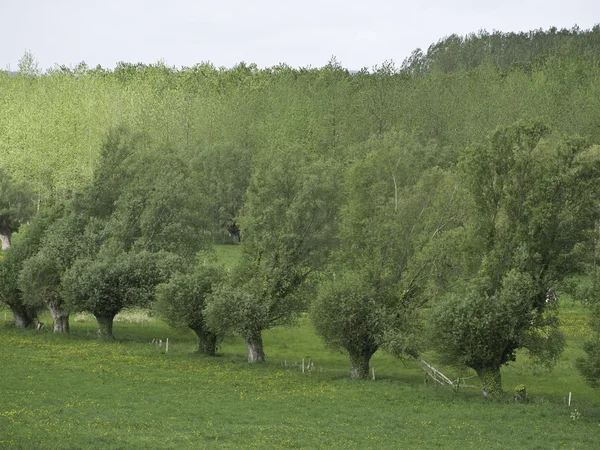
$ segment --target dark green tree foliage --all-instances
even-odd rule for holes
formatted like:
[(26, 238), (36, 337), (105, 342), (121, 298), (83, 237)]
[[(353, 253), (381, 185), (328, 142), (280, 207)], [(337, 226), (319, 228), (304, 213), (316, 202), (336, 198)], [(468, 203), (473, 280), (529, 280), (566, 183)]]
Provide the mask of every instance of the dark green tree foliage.
[[(223, 269), (207, 266), (200, 266), (193, 272), (174, 275), (167, 283), (158, 285), (156, 291), (156, 300), (153, 304), (153, 309), (168, 323), (173, 326), (186, 326), (195, 332), (199, 340), (198, 353), (211, 356), (215, 355), (218, 339), (218, 335), (208, 329), (204, 316), (204, 311), (207, 297), (217, 288), (224, 278)], [(231, 312), (225, 312), (225, 316), (229, 316)]]
[(22, 292), (24, 303), (33, 308), (47, 307), (52, 315), (54, 332), (69, 332), (69, 312), (64, 308), (61, 281), (61, 276), (63, 272), (63, 267), (60, 262), (60, 258), (55, 249), (50, 249), (41, 245), (41, 250), (30, 258), (24, 262), (18, 278), (18, 285)]
[(207, 320), (211, 329), (217, 333), (234, 332), (243, 335), (248, 346), (249, 362), (265, 361), (262, 343), (262, 331), (281, 324), (289, 323), (298, 313), (306, 308), (303, 298), (299, 293), (314, 271), (325, 263), (334, 233), (334, 219), (338, 208), (339, 182), (336, 166), (330, 162), (316, 157), (298, 148), (278, 148), (261, 152), (255, 158), (252, 178), (240, 223), (245, 240), (241, 260), (227, 286), (218, 289), (210, 296), (206, 311)]
[(431, 319), (433, 341), (438, 350), (451, 362), (468, 366), (475, 370), (481, 379), (485, 395), (501, 393), (500, 366), (514, 360), (516, 349), (526, 348), (534, 359), (551, 364), (561, 352), (564, 339), (558, 328), (558, 306), (555, 290), (565, 277), (582, 270), (581, 252), (589, 243), (589, 231), (593, 228), (597, 214), (595, 195), (600, 173), (600, 157), (596, 147), (588, 148), (581, 139), (566, 139), (559, 142), (543, 138), (548, 135), (548, 128), (538, 123), (520, 124), (501, 128), (492, 137), (488, 146), (475, 147), (466, 152), (461, 163), (461, 172), (473, 204), (471, 217), (464, 227), (461, 242), (470, 241), (469, 251), (478, 254), (479, 264), (470, 270), (465, 270), (446, 298), (435, 306)]
[(587, 258), (588, 264), (587, 277), (576, 277), (571, 283), (567, 283), (567, 288), (570, 288), (570, 292), (573, 297), (579, 300), (592, 311), (590, 324), (592, 332), (589, 341), (585, 342), (583, 348), (585, 352), (585, 357), (578, 358), (576, 362), (577, 368), (589, 385), (596, 388), (600, 387), (600, 280), (598, 271), (599, 269), (598, 265), (600, 254), (600, 227), (597, 222), (594, 232), (590, 235), (593, 242), (593, 248)]
[(122, 308), (148, 304), (155, 285), (167, 281), (169, 272), (157, 259), (172, 263), (174, 271), (193, 262), (197, 251), (204, 247), (206, 240), (203, 232), (205, 221), (202, 215), (202, 195), (193, 188), (187, 167), (179, 154), (168, 150), (154, 150), (145, 136), (132, 133), (123, 127), (109, 132), (92, 184), (80, 194), (76, 194), (62, 216), (49, 230), (39, 253), (25, 265), (21, 278), (22, 287), (31, 304), (45, 302), (55, 317), (63, 317), (60, 323), (67, 323), (66, 310), (88, 310), (98, 318), (101, 336), (112, 336), (112, 319)]
[(473, 69), (488, 61), (492, 62), (495, 66), (503, 70), (516, 66), (524, 66), (542, 62), (554, 54), (586, 56), (598, 57), (600, 53), (600, 26), (596, 25), (590, 30), (581, 30), (576, 26), (571, 29), (565, 29), (557, 30), (554, 26), (545, 31), (541, 29), (528, 32), (513, 32), (505, 33), (497, 31), (490, 33), (484, 30), (464, 36), (451, 35), (430, 46), (425, 54), (419, 49), (415, 50), (410, 57), (405, 60), (402, 66), (404, 70), (419, 73), (424, 71), (439, 70), (446, 72), (454, 72)]
[(43, 238), (48, 228), (56, 218), (56, 211), (43, 209), (25, 229), (22, 233), (21, 239), (8, 250), (0, 261), (0, 301), (9, 307), (13, 313), (15, 326), (19, 328), (29, 327), (33, 325), (38, 313), (44, 306), (40, 303), (29, 303), (24, 297), (19, 281), (19, 274), (24, 264), (34, 255), (38, 252)]
[[(409, 313), (408, 307), (402, 312), (398, 292), (375, 285), (363, 273), (346, 271), (337, 276), (335, 280), (323, 283), (319, 289), (319, 296), (311, 307), (311, 318), (320, 336), (331, 348), (344, 350), (349, 355), (352, 378), (367, 378), (369, 374), (369, 363), (372, 356), (382, 345), (384, 336), (389, 330), (390, 321), (388, 315), (403, 314), (402, 318), (407, 320)], [(417, 326), (408, 319), (408, 323), (416, 330)], [(402, 331), (408, 334), (410, 328), (405, 327)], [(405, 346), (415, 343), (404, 342)]]
[(252, 153), (247, 149), (225, 145), (203, 148), (191, 162), (191, 176), (206, 201), (205, 210), (209, 217), (209, 224), (211, 231), (219, 233), (229, 232), (234, 243), (239, 243), (241, 239), (239, 226), (236, 222), (236, 217), (240, 214), (243, 204), (244, 195), (250, 181)]
[(8, 250), (10, 247), (12, 234), (18, 230), (21, 224), (34, 214), (34, 203), (32, 193), (24, 183), (15, 181), (10, 176), (0, 169), (0, 230), (1, 250)]
[(181, 260), (175, 255), (168, 253), (140, 251), (142, 252), (119, 253), (115, 255), (103, 254), (92, 260), (83, 258), (76, 261), (63, 276), (63, 285), (66, 305), (70, 311), (89, 311), (96, 317), (99, 326), (98, 335), (103, 338), (113, 338), (112, 330), (114, 317), (124, 308), (133, 307), (149, 307), (154, 297), (155, 287), (159, 284), (167, 281), (174, 272), (181, 269)]
[(424, 252), (432, 239), (438, 239), (458, 221), (457, 203), (453, 195), (456, 189), (447, 174), (439, 169), (427, 170), (426, 150), (417, 145), (410, 137), (401, 133), (391, 132), (367, 142), (365, 154), (353, 164), (346, 174), (346, 203), (342, 208), (340, 230), (338, 235), (339, 249), (334, 255), (330, 270), (329, 280), (321, 284), (318, 297), (312, 306), (311, 317), (318, 333), (328, 345), (348, 353), (351, 364), (351, 376), (365, 378), (369, 375), (369, 361), (378, 348), (385, 347), (398, 356), (403, 354), (416, 355), (416, 334), (420, 325), (419, 312), (424, 303), (425, 283), (434, 267), (437, 256), (434, 251)]
[(590, 340), (584, 343), (585, 357), (578, 358), (576, 362), (577, 368), (589, 385), (596, 388), (600, 387), (600, 287), (598, 286), (597, 273), (591, 273), (590, 280), (587, 292), (585, 292), (585, 296), (580, 297), (590, 305), (592, 309), (591, 323), (592, 331), (592, 335)]

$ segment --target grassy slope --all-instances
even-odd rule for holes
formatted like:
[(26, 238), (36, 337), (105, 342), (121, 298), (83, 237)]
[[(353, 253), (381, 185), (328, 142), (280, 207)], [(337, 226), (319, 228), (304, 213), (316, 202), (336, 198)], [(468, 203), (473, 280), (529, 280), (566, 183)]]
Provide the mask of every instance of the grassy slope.
[[(245, 361), (245, 346), (239, 338), (223, 343), (220, 358), (200, 358), (192, 354), (196, 338), (186, 330), (171, 330), (155, 318), (136, 323), (139, 314), (131, 314), (115, 324), (116, 343), (101, 343), (95, 339), (95, 322), (88, 317), (73, 318), (71, 336), (64, 336), (0, 328), (0, 448), (436, 448), (595, 448), (600, 431), (600, 392), (587, 388), (573, 367), (573, 359), (582, 353), (579, 347), (587, 332), (582, 309), (568, 302), (563, 308), (563, 321), (569, 338), (567, 351), (553, 373), (532, 369), (524, 358), (503, 370), (504, 388), (510, 392), (518, 383), (526, 385), (531, 401), (525, 404), (481, 399), (476, 389), (465, 389), (456, 394), (452, 390), (423, 384), (423, 375), (413, 362), (401, 362), (381, 353), (373, 358), (377, 381), (349, 381), (346, 356), (325, 350), (305, 316), (297, 327), (271, 330), (264, 335), (268, 364), (250, 367)], [(169, 352), (148, 343), (154, 338), (170, 338)], [(314, 360), (316, 369), (302, 375), (300, 368), (302, 358)], [(573, 391), (573, 407), (565, 407), (563, 398)], [(442, 368), (449, 376), (459, 376), (453, 369)]]

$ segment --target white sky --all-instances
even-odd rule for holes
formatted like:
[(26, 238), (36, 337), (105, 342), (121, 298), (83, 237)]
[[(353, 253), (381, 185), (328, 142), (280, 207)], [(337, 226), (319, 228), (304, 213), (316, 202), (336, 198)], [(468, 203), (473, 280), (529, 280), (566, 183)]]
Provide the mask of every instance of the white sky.
[(452, 33), (463, 35), (480, 30), (521, 31), (551, 27), (570, 28), (577, 23), (581, 29), (588, 29), (600, 22), (600, 0), (436, 0), (422, 1), (345, 0), (298, 0), (292, 3), (284, 0), (231, 0), (227, 1), (181, 0), (0, 0), (0, 69), (17, 69), (17, 63), (26, 50), (32, 51), (43, 71), (56, 64), (72, 66), (84, 60), (91, 68), (98, 64), (112, 69), (118, 61), (152, 63), (162, 59), (169, 65), (180, 67), (208, 61), (218, 66), (230, 67), (242, 61), (266, 68), (283, 62), (295, 67), (322, 67), (334, 55), (343, 66), (350, 69), (370, 68), (387, 60), (393, 60), (399, 65), (417, 46), (425, 50), (429, 45)]

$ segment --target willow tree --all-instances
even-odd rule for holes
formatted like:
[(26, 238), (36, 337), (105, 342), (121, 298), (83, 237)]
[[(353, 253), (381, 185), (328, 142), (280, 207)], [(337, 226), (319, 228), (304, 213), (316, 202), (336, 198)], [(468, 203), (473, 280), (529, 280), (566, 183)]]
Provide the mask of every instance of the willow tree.
[(470, 367), (479, 375), (484, 395), (497, 395), (502, 391), (500, 367), (515, 359), (517, 349), (526, 349), (534, 359), (551, 365), (560, 354), (564, 340), (559, 329), (557, 287), (564, 278), (582, 269), (582, 249), (589, 245), (589, 233), (597, 218), (596, 199), (600, 177), (600, 153), (598, 147), (588, 147), (582, 139), (565, 139), (559, 142), (548, 137), (548, 128), (539, 123), (520, 123), (496, 130), (488, 144), (471, 148), (461, 160), (461, 176), (470, 195), (471, 214), (462, 231), (461, 241), (469, 243), (468, 250), (470, 259), (474, 253), (478, 261), (470, 270), (464, 269), (460, 277), (449, 290), (448, 295), (435, 306), (430, 322), (435, 346), (448, 362)]
[(214, 356), (216, 352), (219, 336), (208, 328), (204, 315), (207, 298), (220, 284), (224, 277), (223, 269), (209, 266), (201, 266), (189, 273), (175, 274), (168, 282), (157, 286), (156, 299), (152, 306), (154, 311), (168, 323), (172, 326), (183, 326), (188, 327), (198, 336), (198, 354)]
[(252, 177), (240, 221), (241, 229), (245, 238), (240, 262), (228, 282), (213, 292), (209, 297), (205, 312), (208, 324), (213, 331), (221, 333), (236, 333), (243, 336), (248, 347), (248, 361), (253, 362), (265, 361), (261, 331), (292, 321), (298, 313), (306, 309), (305, 297), (300, 294), (314, 272), (323, 266), (329, 253), (335, 226), (335, 216), (338, 209), (339, 182), (336, 165), (313, 155), (300, 148), (287, 148), (283, 147), (261, 152), (255, 157)]
[(432, 240), (436, 240), (457, 225), (459, 215), (455, 183), (450, 174), (439, 168), (427, 168), (428, 158), (424, 148), (416, 144), (410, 136), (404, 133), (391, 132), (373, 138), (366, 143), (366, 152), (347, 170), (345, 185), (346, 201), (342, 208), (338, 237), (339, 247), (333, 256), (328, 277), (323, 277), (318, 296), (311, 309), (311, 317), (318, 333), (326, 344), (349, 355), (352, 378), (367, 378), (370, 359), (379, 348), (386, 348), (396, 355), (417, 355), (416, 336), (420, 326), (420, 312), (425, 302), (423, 294), (429, 276), (434, 271), (439, 254), (426, 250)]
[(57, 217), (55, 210), (45, 208), (36, 215), (31, 222), (22, 232), (21, 239), (5, 252), (4, 258), (0, 259), (0, 301), (10, 308), (13, 314), (13, 320), (16, 327), (21, 328), (33, 326), (38, 313), (44, 307), (43, 303), (27, 301), (19, 282), (20, 273), (24, 265), (32, 257), (38, 252), (42, 245), (43, 239), (52, 223)]

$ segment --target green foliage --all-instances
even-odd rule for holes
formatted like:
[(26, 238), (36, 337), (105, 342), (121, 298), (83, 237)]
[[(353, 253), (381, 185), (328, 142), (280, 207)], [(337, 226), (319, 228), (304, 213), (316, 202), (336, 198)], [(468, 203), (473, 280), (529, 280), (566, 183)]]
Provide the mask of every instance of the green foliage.
[(488, 62), (503, 70), (519, 67), (529, 68), (533, 65), (542, 63), (547, 59), (556, 55), (567, 57), (580, 56), (597, 57), (600, 40), (600, 29), (597, 25), (590, 30), (582, 30), (575, 26), (571, 29), (564, 29), (559, 30), (555, 27), (545, 30), (540, 29), (527, 32), (511, 32), (505, 33), (498, 31), (491, 33), (483, 30), (463, 36), (452, 34), (429, 46), (426, 54), (419, 49), (415, 50), (410, 57), (405, 60), (402, 66), (404, 70), (416, 73), (423, 73), (424, 71), (439, 70), (450, 72), (473, 69)]
[(208, 298), (205, 314), (209, 329), (221, 335), (236, 333), (242, 336), (249, 336), (260, 334), (263, 330), (271, 328), (274, 317), (270, 314), (269, 305), (254, 296), (249, 290), (231, 286), (227, 283), (216, 287)]
[(19, 229), (20, 225), (33, 215), (34, 207), (33, 195), (27, 185), (22, 182), (15, 181), (2, 170), (0, 170), (0, 233), (3, 237), (2, 242), (2, 250), (6, 250), (10, 245), (10, 236)]
[(51, 209), (42, 210), (24, 230), (18, 242), (16, 242), (0, 261), (0, 302), (10, 307), (14, 315), (15, 323), (19, 326), (31, 326), (38, 312), (42, 306), (39, 302), (31, 302), (23, 296), (23, 292), (19, 283), (20, 272), (29, 259), (38, 252), (47, 229), (57, 217), (57, 210)]
[(262, 330), (293, 320), (294, 316), (305, 309), (304, 296), (298, 294), (312, 273), (325, 263), (333, 236), (335, 215), (338, 207), (336, 199), (339, 191), (336, 167), (333, 163), (315, 157), (299, 149), (290, 152), (277, 149), (257, 154), (243, 213), (239, 220), (245, 240), (241, 260), (228, 284), (212, 293), (206, 312), (208, 321), (214, 330), (227, 330), (251, 334), (252, 341), (259, 342)]
[(376, 286), (364, 279), (364, 273), (345, 272), (334, 280), (320, 284), (318, 297), (311, 306), (311, 317), (316, 330), (325, 343), (334, 349), (346, 351), (350, 357), (352, 377), (369, 378), (369, 362), (374, 353), (385, 344), (398, 355), (405, 353), (414, 354), (415, 337), (413, 333), (417, 330), (419, 323), (417, 309), (409, 305), (407, 301), (398, 297), (398, 293), (394, 290)]
[(168, 323), (173, 326), (187, 326), (197, 334), (200, 341), (198, 349), (200, 353), (214, 355), (217, 338), (217, 334), (211, 332), (205, 322), (204, 313), (207, 298), (217, 287), (224, 277), (223, 269), (206, 266), (199, 266), (193, 273), (177, 274), (170, 279), (168, 283), (158, 285), (156, 291), (156, 299), (152, 306), (154, 311)]
[(205, 210), (210, 216), (210, 229), (218, 232), (231, 231), (235, 224), (236, 217), (240, 214), (243, 204), (244, 195), (249, 184), (252, 166), (251, 161), (252, 154), (249, 149), (224, 145), (201, 149), (191, 162), (191, 177), (197, 183), (199, 191), (206, 200)]
[(162, 252), (156, 253), (144, 251), (133, 253), (123, 253), (115, 255), (103, 255), (93, 260), (82, 258), (78, 259), (63, 275), (62, 285), (66, 306), (72, 311), (89, 311), (97, 317), (100, 327), (100, 332), (112, 338), (112, 322), (115, 316), (124, 308), (149, 306), (154, 298), (155, 288), (158, 284), (166, 282), (175, 271), (181, 270), (182, 262), (176, 255)]
[(153, 152), (147, 149), (149, 140), (122, 127), (109, 132), (101, 154), (100, 164), (96, 170), (92, 183), (65, 206), (60, 217), (49, 228), (41, 243), (38, 253), (26, 261), (20, 278), (21, 288), (29, 304), (38, 305), (44, 302), (51, 308), (66, 306), (75, 311), (86, 310), (95, 313), (104, 334), (111, 335), (112, 320), (121, 309), (133, 306), (146, 306), (152, 299), (155, 285), (166, 281), (173, 272), (193, 263), (197, 252), (206, 246), (208, 241), (203, 233), (202, 196), (194, 191), (187, 168), (180, 155), (166, 150)]
[[(592, 267), (593, 271), (586, 279), (582, 280), (577, 284), (576, 297), (585, 305), (592, 310), (589, 320), (591, 327), (591, 336), (588, 336), (589, 339), (583, 345), (585, 356), (577, 359), (576, 362), (577, 369), (589, 385), (596, 388), (600, 387), (600, 292), (598, 289), (598, 282), (597, 273), (595, 273), (595, 267)], [(596, 251), (597, 251), (598, 241), (596, 241)], [(596, 253), (594, 256), (594, 264), (596, 255)]]
[(431, 242), (442, 237), (458, 219), (452, 178), (442, 170), (429, 168), (428, 150), (418, 145), (407, 134), (391, 132), (368, 141), (363, 156), (356, 160), (346, 173), (346, 202), (342, 208), (338, 249), (334, 256), (330, 271), (340, 275), (323, 283), (311, 316), (319, 333), (328, 344), (348, 352), (354, 368), (360, 366), (358, 377), (368, 377), (369, 360), (378, 348), (384, 347), (399, 356), (405, 354), (416, 355), (416, 332), (419, 327), (419, 311), (425, 300), (426, 281), (436, 270), (436, 261), (440, 255)]
[(472, 368), (478, 371), (488, 367), (498, 367), (515, 360), (517, 348), (530, 347), (535, 354), (535, 346), (531, 346), (533, 327), (534, 322), (540, 328), (550, 330), (543, 337), (544, 341), (539, 351), (544, 350), (545, 361), (551, 362), (559, 356), (564, 344), (564, 339), (550, 319), (544, 318), (545, 327), (540, 326), (536, 311), (532, 307), (535, 302), (537, 293), (533, 280), (530, 275), (514, 269), (504, 275), (502, 284), (499, 290), (490, 296), (487, 292), (491, 281), (484, 279), (474, 279), (461, 291), (457, 292), (447, 300), (437, 305), (432, 313), (430, 325), (434, 335), (434, 344), (448, 363), (458, 363)]
[[(599, 163), (595, 150), (576, 138), (559, 142), (542, 139), (549, 131), (540, 123), (520, 124), (500, 129), (492, 137), (489, 146), (473, 148), (465, 154), (461, 163), (466, 185), (472, 196), (473, 208), (470, 219), (463, 231), (479, 249), (480, 264), (437, 305), (431, 319), (435, 345), (449, 360), (474, 368), (483, 378), (496, 371), (491, 378), (499, 380), (499, 367), (514, 359), (517, 348), (528, 348), (533, 357), (550, 364), (555, 361), (563, 346), (556, 313), (557, 301), (554, 291), (561, 280), (582, 269), (581, 249), (589, 245), (588, 234), (597, 217), (596, 198)], [(489, 392), (500, 387), (495, 380)]]

